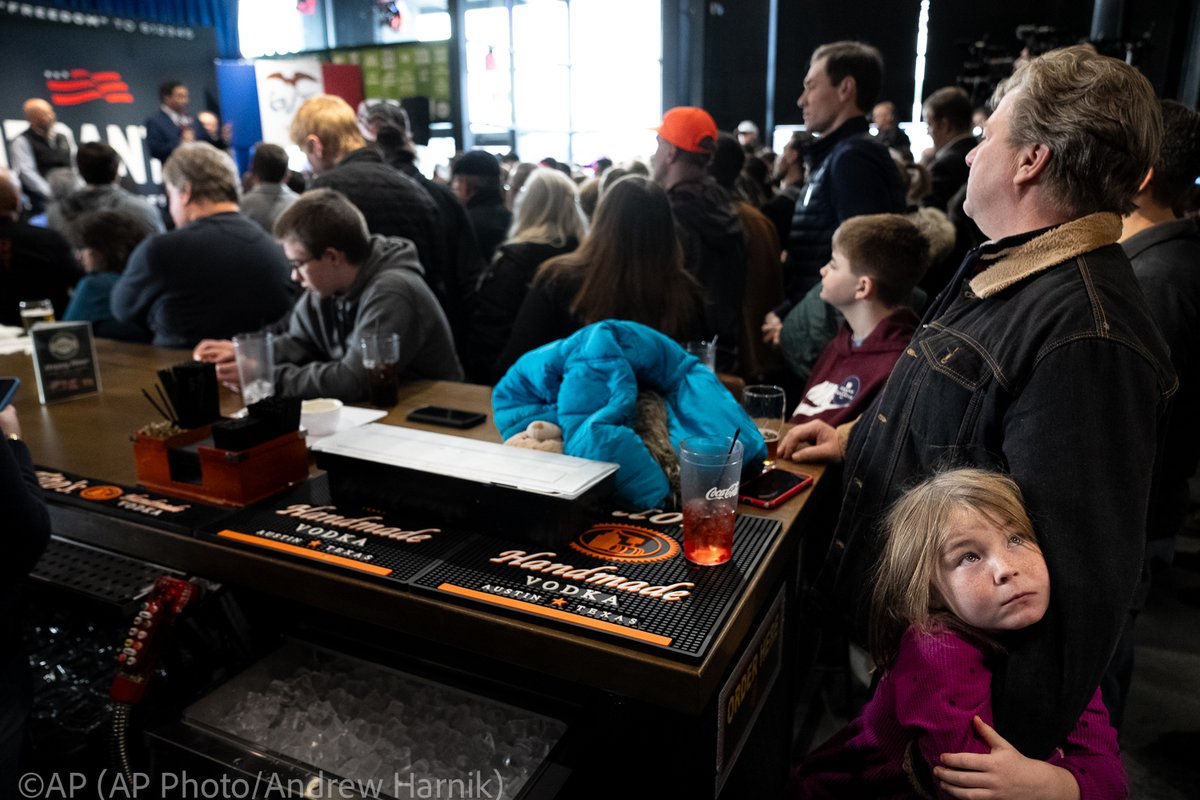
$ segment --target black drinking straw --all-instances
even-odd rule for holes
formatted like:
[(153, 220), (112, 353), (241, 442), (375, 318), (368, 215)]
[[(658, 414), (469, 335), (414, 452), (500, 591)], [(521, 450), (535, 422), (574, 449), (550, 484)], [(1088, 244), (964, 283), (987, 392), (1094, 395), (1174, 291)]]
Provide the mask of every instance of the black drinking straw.
[(740, 428), (735, 430), (735, 433), (732, 439), (728, 454), (732, 454), (732, 451), (738, 440), (740, 433)]
[(161, 415), (169, 422), (174, 422), (173, 418), (167, 414), (147, 391), (143, 388), (141, 391), (145, 397), (155, 409)]

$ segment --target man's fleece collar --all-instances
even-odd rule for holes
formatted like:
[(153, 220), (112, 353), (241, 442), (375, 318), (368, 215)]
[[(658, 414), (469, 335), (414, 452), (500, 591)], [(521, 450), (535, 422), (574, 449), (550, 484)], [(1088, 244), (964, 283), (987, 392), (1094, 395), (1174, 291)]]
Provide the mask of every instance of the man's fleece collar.
[(994, 260), (988, 267), (971, 279), (970, 288), (977, 297), (984, 298), (992, 296), (1026, 278), (1083, 254), (1116, 242), (1121, 235), (1122, 225), (1120, 217), (1113, 213), (1099, 212), (1072, 221), (1056, 227), (1026, 242), (980, 256), (981, 261)]

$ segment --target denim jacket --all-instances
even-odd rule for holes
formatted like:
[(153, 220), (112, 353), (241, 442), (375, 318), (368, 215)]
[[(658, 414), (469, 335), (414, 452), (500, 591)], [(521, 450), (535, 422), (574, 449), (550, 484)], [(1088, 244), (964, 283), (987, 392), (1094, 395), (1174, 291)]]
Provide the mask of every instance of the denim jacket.
[(1147, 502), (1164, 405), (1177, 386), (1169, 358), (1118, 239), (1122, 227), (1118, 216), (1101, 212), (1039, 233), (989, 243), (973, 252), (927, 314), (879, 397), (854, 426), (845, 459), (844, 500), (830, 553), (817, 580), (818, 597), (836, 602), (834, 613), (846, 615), (861, 639), (869, 602), (869, 572), (877, 558), (879, 524), (884, 513), (903, 491), (940, 468), (971, 465), (1010, 473), (1021, 488), (1050, 571), (1051, 605), (1045, 619), (1003, 643), (1009, 654), (992, 681), (997, 730), (1029, 757), (1044, 758), (1064, 740), (1097, 686), (1117, 641), (1140, 572)]

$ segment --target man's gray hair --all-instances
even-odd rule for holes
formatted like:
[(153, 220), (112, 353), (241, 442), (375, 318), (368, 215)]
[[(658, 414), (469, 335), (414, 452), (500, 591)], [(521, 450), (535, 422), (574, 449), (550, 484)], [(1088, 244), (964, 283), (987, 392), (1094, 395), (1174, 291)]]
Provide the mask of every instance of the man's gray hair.
[(1009, 139), (1013, 146), (1041, 144), (1050, 148), (1051, 157), (1045, 173), (1046, 185), (1060, 210), (1078, 217), (1103, 210), (1123, 215), (1133, 210), (1133, 198), (1158, 154), (1162, 132), (1160, 108), (1152, 85), (1138, 70), (1117, 59), (1101, 55), (1086, 44), (1051, 51), (1020, 66), (1011, 77), (997, 88), (992, 101), (996, 108), (1003, 97), (1010, 94)]
[(239, 178), (236, 166), (230, 156), (207, 143), (196, 142), (183, 144), (176, 148), (163, 166), (163, 180), (174, 187), (179, 188), (188, 183), (193, 199), (217, 203), (239, 201)]

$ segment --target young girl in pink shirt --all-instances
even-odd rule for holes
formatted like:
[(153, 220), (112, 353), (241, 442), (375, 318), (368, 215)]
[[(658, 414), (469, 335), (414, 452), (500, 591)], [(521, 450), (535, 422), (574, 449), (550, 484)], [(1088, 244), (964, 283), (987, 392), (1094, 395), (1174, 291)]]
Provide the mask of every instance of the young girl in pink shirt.
[(794, 772), (790, 795), (801, 798), (846, 797), (904, 798), (915, 797), (1057, 799), (1125, 798), (1129, 794), (1116, 739), (1098, 689), (1065, 742), (1045, 762), (1023, 756), (991, 727), (991, 673), (1002, 666), (1005, 642), (1041, 620), (1049, 606), (1049, 574), (1017, 485), (1006, 476), (978, 469), (959, 469), (936, 474), (904, 495), (890, 512), (872, 599), (871, 651), (876, 666), (884, 672), (872, 698), (852, 723), (807, 757)]

